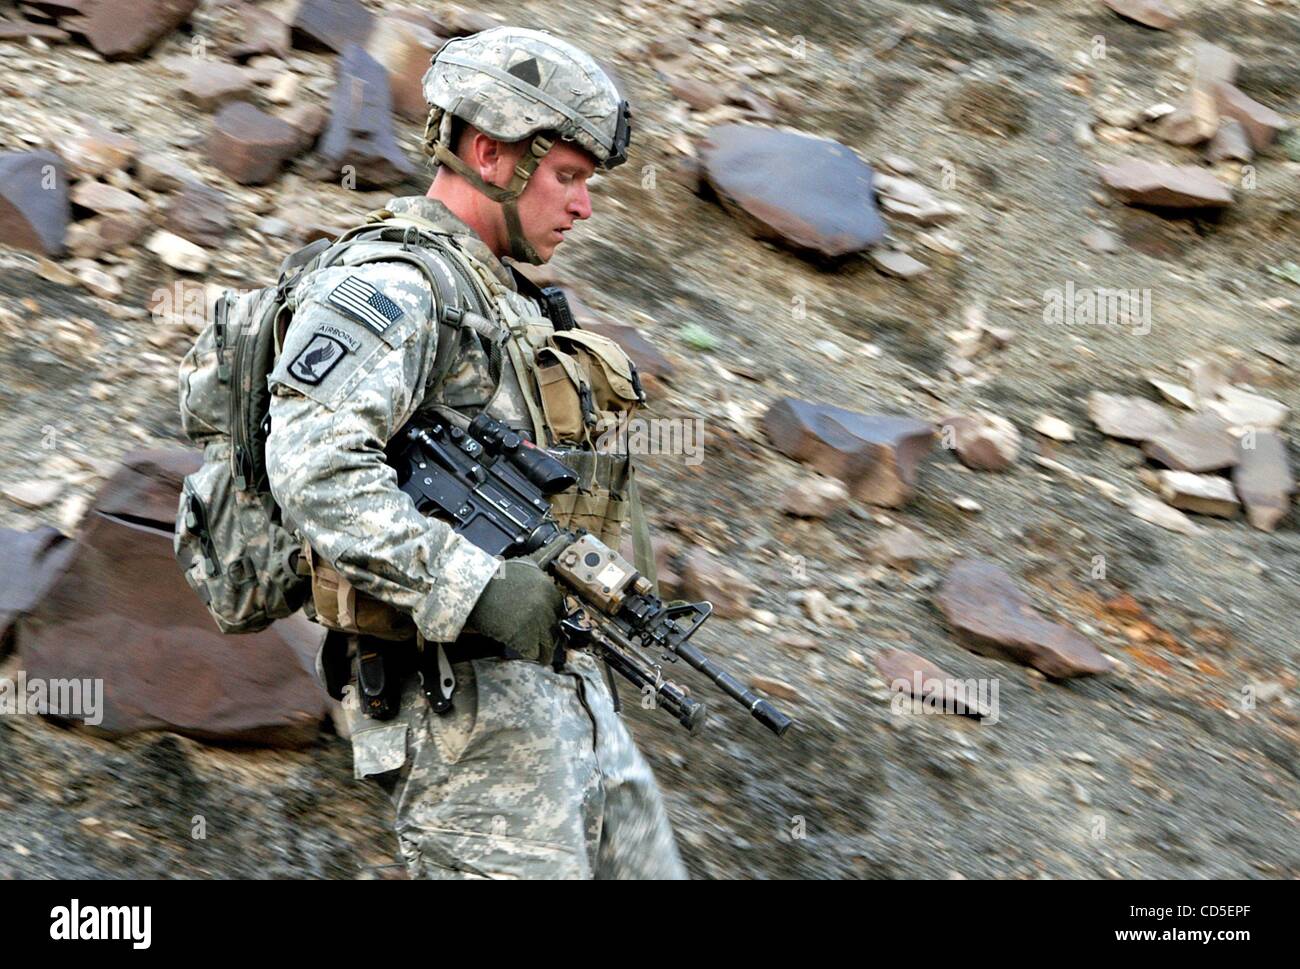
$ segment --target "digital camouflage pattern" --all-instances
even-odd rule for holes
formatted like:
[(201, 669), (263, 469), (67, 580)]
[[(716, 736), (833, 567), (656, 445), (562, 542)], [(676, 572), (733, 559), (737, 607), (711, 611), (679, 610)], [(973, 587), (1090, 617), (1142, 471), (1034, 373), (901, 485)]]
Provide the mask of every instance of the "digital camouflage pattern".
[[(503, 26), (448, 41), (439, 51), (423, 80), (425, 99), (430, 104), (463, 119), (491, 137), (504, 142), (517, 142), (539, 131), (555, 130), (563, 138), (575, 141), (604, 164), (614, 142), (621, 100), (616, 88), (596, 62), (581, 49), (543, 31)], [(528, 93), (528, 86), (538, 89), (551, 105)], [(577, 118), (557, 109), (557, 103)]]
[[(415, 877), (686, 877), (654, 778), (612, 705), (609, 689), (592, 657), (573, 652), (564, 673), (522, 660), (480, 660), (456, 665), (455, 711), (444, 718), (432, 713), (415, 677), (405, 684), (401, 713), (390, 723), (373, 722), (347, 703), (357, 776), (374, 776), (392, 791), (402, 854)], [(373, 263), (318, 270), (299, 285), (295, 316), (270, 382), (273, 390), (267, 457), (273, 493), (296, 528), (358, 589), (410, 612), (426, 640), (454, 641), (498, 563), (438, 521), (418, 515), (383, 459), (383, 446), (406, 421), (435, 402), (428, 395), (438, 332), (430, 320), (433, 296), (425, 276), (409, 265)], [(409, 213), (450, 231), (457, 243), (474, 261), (491, 299), (504, 300), (526, 321), (530, 344), (540, 345), (552, 328), (534, 303), (518, 293), (509, 272), (472, 231), (435, 199), (414, 197), (390, 200), (391, 213)], [(493, 394), (486, 353), (472, 330), (462, 328), (457, 356), (438, 397), (447, 404), (479, 406)], [(528, 411), (508, 356), (500, 389), (486, 410), (517, 427), (527, 427)], [(369, 294), (347, 281), (366, 282), (401, 312), (378, 300), (357, 305), (353, 296)], [(359, 261), (393, 243), (352, 246), (344, 261)], [(366, 307), (379, 310), (383, 324)]]
[(238, 634), (255, 632), (301, 609), (310, 588), (306, 580), (297, 573), (295, 555), (302, 545), (282, 526), (272, 496), (261, 487), (257, 476), (236, 475), (236, 463), (245, 472), (248, 464), (233, 460), (236, 453), (243, 454), (259, 421), (251, 390), (258, 384), (264, 401), (266, 374), (278, 307), (273, 286), (237, 296), (227, 290), (215, 303), (213, 316), (180, 362), (178, 387), (182, 429), (191, 440), (204, 447), (204, 462), (198, 470), (185, 477), (177, 510), (172, 546), (188, 584), (196, 592), (223, 633)]
[(443, 718), (433, 713), (414, 679), (408, 684), (396, 722), (378, 729), (406, 739), (406, 764), (386, 780), (394, 801), (400, 850), (413, 878), (685, 879), (686, 875), (654, 777), (613, 706), (597, 661), (583, 653), (573, 653), (562, 673), (530, 662), (488, 659), (454, 665), (458, 685), (454, 711)]
[[(295, 291), (295, 315), (269, 382), (273, 392), (266, 452), (271, 490), (285, 515), (323, 558), (357, 589), (410, 613), (422, 635), (433, 641), (454, 641), (479, 595), (496, 570), (498, 562), (453, 532), (448, 524), (421, 516), (396, 486), (395, 472), (385, 463), (383, 447), (421, 403), (433, 369), (438, 329), (430, 323), (433, 295), (424, 275), (409, 265), (376, 262), (355, 268), (340, 266), (316, 271)], [(397, 308), (396, 317), (381, 332), (363, 317), (353, 314), (330, 297), (351, 279), (367, 282)]]
[(184, 479), (173, 537), (173, 549), (191, 587), (200, 595), (221, 632), (234, 634), (257, 631), (300, 610), (309, 592), (308, 582), (296, 573), (294, 554), (302, 545), (277, 523), (270, 495), (237, 490), (230, 474), (230, 440), (220, 439), (207, 443), (201, 468)]

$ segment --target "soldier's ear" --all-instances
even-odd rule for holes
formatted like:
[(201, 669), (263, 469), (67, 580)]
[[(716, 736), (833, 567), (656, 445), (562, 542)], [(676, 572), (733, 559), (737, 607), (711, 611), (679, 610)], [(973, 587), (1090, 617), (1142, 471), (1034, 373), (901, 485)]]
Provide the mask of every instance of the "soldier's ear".
[(486, 182), (493, 182), (501, 161), (502, 143), (476, 130), (468, 140), (468, 163)]
[(478, 131), (471, 141), (470, 151), (471, 155), (470, 164), (486, 182), (503, 187), (509, 184), (516, 164), (521, 156), (526, 145), (498, 141)]

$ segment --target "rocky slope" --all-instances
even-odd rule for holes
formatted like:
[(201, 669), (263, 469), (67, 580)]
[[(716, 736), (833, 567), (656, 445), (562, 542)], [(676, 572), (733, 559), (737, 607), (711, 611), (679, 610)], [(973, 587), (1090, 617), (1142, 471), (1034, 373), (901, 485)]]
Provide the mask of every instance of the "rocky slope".
[[(1233, 192), (1226, 209), (1175, 213), (1122, 204), (1103, 184), (1098, 166), (1136, 159), (1202, 166), (1199, 149), (1170, 142), (1143, 110), (1189, 97), (1195, 40), (1209, 40), (1241, 58), (1236, 87), (1294, 122), (1300, 90), (1300, 12), (1295, 3), (1182, 2), (1180, 24), (1158, 31), (1121, 18), (1103, 2), (703, 2), (480, 4), (490, 17), (569, 35), (614, 68), (634, 105), (634, 159), (593, 186), (596, 217), (577, 228), (547, 271), (581, 297), (591, 318), (636, 326), (670, 356), (675, 370), (652, 404), (652, 416), (704, 419), (703, 461), (648, 457), (645, 494), (666, 559), (688, 584), (736, 601), (700, 634), (711, 653), (764, 685), (801, 723), (779, 742), (691, 675), (680, 678), (713, 703), (708, 731), (696, 740), (648, 711), (627, 714), (661, 781), (691, 872), (701, 877), (1294, 877), (1300, 873), (1296, 699), (1300, 547), (1294, 514), (1269, 531), (1197, 513), (1194, 530), (1172, 531), (1133, 513), (1155, 467), (1138, 447), (1100, 432), (1087, 403), (1092, 391), (1162, 400), (1145, 378), (1241, 386), (1295, 410), (1300, 332), (1295, 141), (1203, 168)], [(76, 171), (68, 141), (92, 121), (133, 141), (137, 161), (97, 181), (134, 197), (74, 198), (73, 216), (117, 218), (134, 240), (89, 256), (0, 252), (0, 526), (74, 525), (87, 497), (124, 451), (181, 442), (173, 375), (193, 329), (153, 311), (178, 280), (241, 288), (261, 284), (303, 235), (427, 188), (417, 125), (395, 116), (397, 142), (413, 172), (381, 190), (358, 188), (306, 151), (265, 185), (241, 185), (215, 164), (206, 143), (220, 95), (193, 79), (194, 55), (232, 65), (257, 20), (245, 4), (206, 2), (140, 59), (106, 60), (78, 38), (0, 43), (2, 150), (57, 149)], [(163, 733), (105, 742), (25, 717), (0, 720), (0, 872), (15, 876), (383, 876), (395, 872), (384, 799), (351, 779), (346, 745), (327, 731), (305, 752), (217, 749)], [(834, 139), (960, 210), (927, 227), (884, 210), (891, 245), (929, 267), (908, 279), (882, 273), (865, 254), (824, 263), (752, 235), (734, 213), (693, 191), (708, 128), (729, 122), (775, 124)], [(905, 505), (886, 508), (837, 493), (820, 519), (786, 515), (784, 492), (813, 473), (771, 446), (762, 417), (783, 396), (951, 426), (950, 416), (989, 412), (1018, 428), (1019, 447), (1003, 471), (972, 470), (937, 437)], [(1041, 614), (1105, 654), (1112, 671), (1068, 680), (963, 646), (939, 595), (958, 557), (999, 563)], [(953, 677), (997, 681), (997, 718), (902, 713), (877, 665), (893, 648), (920, 655)], [(338, 56), (293, 48), (234, 83), (268, 115), (331, 102)], [(1147, 292), (1150, 326), (1047, 323), (1043, 308), (1066, 285)], [(183, 271), (145, 245), (159, 227), (192, 239), (196, 221), (205, 270)], [(217, 198), (188, 198), (144, 154), (179, 162)], [(880, 548), (900, 524), (924, 539), (925, 549), (900, 557)], [(1045, 414), (1071, 424), (1073, 441), (1032, 430)], [(290, 4), (253, 8), (289, 18)], [(791, 159), (791, 197), (803, 190)]]

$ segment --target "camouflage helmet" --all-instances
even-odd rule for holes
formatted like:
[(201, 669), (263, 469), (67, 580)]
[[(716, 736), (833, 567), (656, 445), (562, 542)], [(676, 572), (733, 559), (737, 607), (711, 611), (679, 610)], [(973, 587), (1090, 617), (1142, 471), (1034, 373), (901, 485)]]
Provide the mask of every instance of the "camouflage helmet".
[[(448, 41), (435, 56), (423, 79), (423, 91), (431, 109), (425, 134), (426, 151), (504, 207), (514, 258), (535, 263), (542, 261), (521, 233), (516, 203), (527, 182), (554, 141), (545, 133), (555, 132), (562, 140), (573, 142), (593, 155), (601, 168), (610, 169), (624, 162), (630, 140), (630, 110), (609, 77), (586, 52), (544, 31), (504, 26)], [(512, 143), (532, 138), (507, 188), (487, 184), (456, 155), (451, 140), (452, 117), (460, 118), (495, 140)]]

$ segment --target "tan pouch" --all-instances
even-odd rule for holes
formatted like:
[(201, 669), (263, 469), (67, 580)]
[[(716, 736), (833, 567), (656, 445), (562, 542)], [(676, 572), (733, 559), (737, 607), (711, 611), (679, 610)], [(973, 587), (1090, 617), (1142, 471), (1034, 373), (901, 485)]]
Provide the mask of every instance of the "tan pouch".
[(575, 355), (588, 379), (596, 408), (601, 411), (619, 414), (633, 412), (644, 403), (632, 361), (615, 341), (605, 336), (587, 331), (575, 329), (555, 332), (551, 338), (555, 347)]
[(355, 589), (350, 582), (307, 546), (303, 551), (311, 564), (311, 581), (312, 601), (318, 622), (329, 628), (348, 633), (362, 634), (388, 640), (400, 641), (414, 639), (417, 630), (410, 616), (390, 605)]
[(630, 518), (629, 492), (630, 460), (625, 456), (617, 456), (576, 449), (553, 449), (549, 452), (578, 475), (579, 484), (570, 490), (548, 498), (553, 513), (561, 526), (582, 528), (595, 535), (612, 548), (618, 548), (623, 523)]
[(534, 368), (546, 423), (558, 441), (575, 442), (583, 440), (586, 433), (582, 402), (583, 392), (587, 385), (574, 358), (552, 347), (543, 347), (536, 352)]
[(609, 547), (618, 549), (622, 526), (629, 516), (629, 507), (626, 499), (615, 496), (606, 489), (596, 486), (589, 494), (573, 491), (550, 497), (550, 501), (553, 514), (564, 527), (581, 528), (595, 535)]

